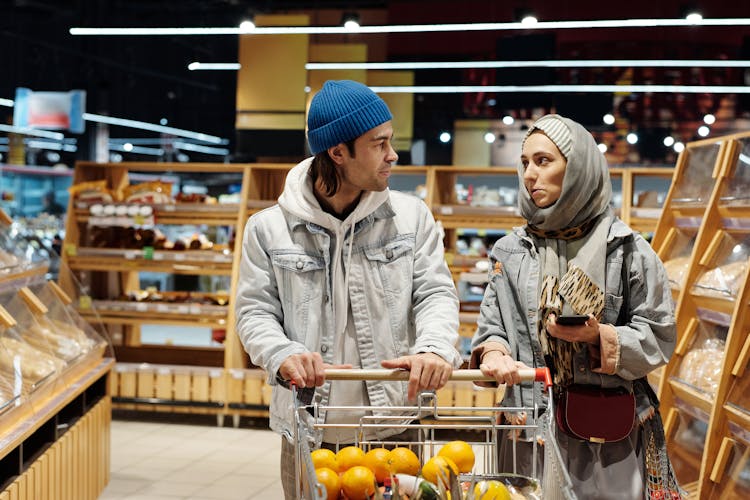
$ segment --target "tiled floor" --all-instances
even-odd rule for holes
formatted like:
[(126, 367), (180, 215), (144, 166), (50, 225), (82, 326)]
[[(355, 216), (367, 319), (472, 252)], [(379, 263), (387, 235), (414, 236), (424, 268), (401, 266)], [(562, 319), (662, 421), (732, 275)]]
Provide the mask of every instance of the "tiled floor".
[(104, 500), (136, 499), (141, 500), (209, 499), (236, 500), (262, 499), (267, 500), (284, 499), (279, 478), (279, 459), (280, 437), (271, 431), (260, 428), (237, 428), (114, 419), (112, 423), (111, 470), (110, 482), (99, 499)]

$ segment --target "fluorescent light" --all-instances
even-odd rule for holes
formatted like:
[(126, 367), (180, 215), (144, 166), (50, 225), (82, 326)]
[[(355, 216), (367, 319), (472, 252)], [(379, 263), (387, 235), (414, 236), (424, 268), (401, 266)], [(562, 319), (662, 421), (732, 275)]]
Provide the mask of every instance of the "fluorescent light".
[(0, 99), (0, 106), (13, 107), (14, 105), (14, 101), (9, 99), (1, 98)]
[(239, 70), (242, 66), (238, 63), (210, 63), (192, 62), (188, 65), (188, 69), (192, 71), (197, 70)]
[(708, 125), (712, 125), (716, 120), (715, 116), (712, 114), (706, 114), (703, 119), (704, 123), (705, 123)]
[(495, 134), (491, 132), (487, 132), (484, 136), (484, 139), (486, 143), (491, 144), (495, 142), (496, 138)]
[(691, 12), (693, 13), (689, 13), (686, 17), (686, 20), (692, 23), (693, 24), (700, 24), (703, 19), (703, 17), (700, 13), (696, 12)]
[(239, 28), (242, 33), (249, 32), (255, 29), (256, 27), (255, 23), (251, 20), (245, 20), (240, 23)]
[(447, 132), (442, 132), (439, 136), (439, 138), (440, 142), (444, 143), (448, 143), (451, 139), (451, 134)]
[(46, 138), (57, 140), (61, 140), (64, 139), (64, 134), (58, 132), (54, 132), (43, 130), (27, 127), (19, 127), (1, 124), (0, 125), (0, 131), (20, 134)]
[(33, 149), (43, 149), (60, 151), (73, 152), (77, 152), (77, 146), (69, 144), (65, 144), (56, 142), (43, 141), (37, 140), (28, 140), (24, 142), (26, 146)]
[(638, 135), (632, 132), (627, 134), (626, 139), (629, 144), (633, 145), (637, 143), (638, 141)]
[(681, 142), (676, 142), (673, 146), (674, 151), (678, 153), (682, 152), (685, 148), (685, 145)]
[(673, 146), (675, 142), (675, 140), (673, 137), (669, 136), (668, 136), (664, 138), (663, 141), (664, 146), (669, 147)]
[(521, 24), (525, 26), (530, 27), (538, 25), (538, 20), (535, 16), (531, 15), (525, 17), (521, 20)]
[(202, 153), (208, 154), (221, 155), (228, 155), (230, 152), (230, 150), (226, 148), (218, 148), (198, 145), (179, 141), (173, 142), (173, 146), (178, 149)]
[(515, 121), (513, 117), (509, 115), (505, 115), (502, 120), (504, 124), (509, 126), (513, 124)]
[[(161, 145), (169, 142), (173, 142), (176, 140), (173, 138), (110, 138), (109, 142), (116, 144), (130, 143), (134, 145)], [(222, 139), (222, 141), (220, 144), (224, 145), (229, 143), (229, 139)], [(179, 141), (184, 144), (186, 141)]]
[(634, 93), (727, 93), (750, 94), (750, 86), (696, 86), (674, 85), (537, 85), (535, 86), (370, 86), (371, 91), (378, 93), (461, 93), (484, 92), (506, 93), (523, 92), (549, 92), (553, 93), (570, 92), (615, 93), (629, 92)]
[(130, 143), (126, 143), (122, 145), (110, 144), (109, 146), (109, 150), (114, 151), (120, 151), (132, 153), (159, 156), (163, 155), (164, 153), (163, 149), (145, 147), (139, 146), (134, 146)]
[(708, 126), (703, 125), (698, 128), (697, 132), (700, 137), (706, 137), (710, 134), (710, 130)]
[(603, 116), (603, 122), (608, 125), (611, 125), (615, 123), (615, 118), (612, 114), (608, 113)]
[(599, 143), (597, 146), (597, 147), (600, 151), (603, 154), (607, 152), (608, 148), (608, 146), (607, 145), (603, 143)]
[(366, 62), (344, 63), (339, 62), (317, 63), (306, 63), (305, 68), (311, 70), (374, 69), (384, 70), (389, 69), (397, 70), (412, 69), (460, 69), (483, 68), (526, 68), (530, 67), (571, 68), (593, 67), (597, 68), (612, 67), (716, 67), (723, 68), (734, 67), (743, 68), (750, 67), (750, 60), (539, 60), (537, 61), (477, 61), (431, 62)]
[(194, 139), (205, 142), (216, 144), (221, 144), (223, 140), (219, 137), (201, 133), (139, 121), (112, 117), (88, 113), (83, 113), (84, 120), (113, 125), (140, 129)]
[[(520, 22), (500, 23), (474, 23), (376, 26), (362, 26), (355, 31), (359, 34), (439, 32), (549, 29), (613, 28), (654, 27), (733, 26), (750, 26), (750, 18), (727, 18), (705, 19), (697, 22), (684, 19), (631, 19), (575, 21), (552, 21), (538, 22), (530, 27)], [(248, 30), (237, 27), (229, 27), (135, 28), (92, 28), (74, 27), (69, 30), (71, 35), (89, 36), (94, 35), (125, 36), (166, 35), (170, 36), (185, 35), (234, 35), (250, 33), (256, 35), (301, 34), (347, 34), (352, 32), (343, 26), (318, 27), (314, 26), (295, 26), (293, 27), (257, 27)]]

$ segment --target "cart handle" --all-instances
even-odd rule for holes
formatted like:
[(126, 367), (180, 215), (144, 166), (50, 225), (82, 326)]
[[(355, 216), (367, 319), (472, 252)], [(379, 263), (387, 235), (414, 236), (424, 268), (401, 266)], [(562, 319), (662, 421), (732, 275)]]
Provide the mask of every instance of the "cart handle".
[[(382, 380), (386, 381), (409, 380), (409, 371), (400, 369), (332, 369), (330, 368), (325, 370), (325, 376), (327, 380)], [(543, 382), (546, 389), (552, 385), (551, 375), (548, 368), (527, 368), (519, 369), (519, 374), (522, 381), (532, 381)], [(494, 381), (493, 377), (484, 375), (479, 369), (466, 369), (462, 370), (454, 370), (448, 380), (455, 381), (472, 381), (477, 382)]]

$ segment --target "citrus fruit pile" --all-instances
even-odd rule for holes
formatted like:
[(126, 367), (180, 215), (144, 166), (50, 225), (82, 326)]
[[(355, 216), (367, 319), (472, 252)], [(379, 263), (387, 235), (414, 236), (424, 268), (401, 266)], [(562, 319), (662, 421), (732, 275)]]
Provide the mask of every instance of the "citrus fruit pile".
[[(367, 451), (355, 446), (345, 446), (335, 453), (326, 449), (319, 449), (312, 452), (311, 456), (319, 483), (325, 486), (328, 500), (369, 500), (374, 497), (376, 488), (395, 476), (399, 481), (399, 490), (402, 495), (401, 500), (417, 494), (417, 490), (421, 491), (422, 498), (437, 498), (438, 484), (442, 483), (446, 488), (451, 474), (470, 473), (474, 467), (475, 455), (471, 445), (465, 441), (455, 440), (447, 443), (440, 448), (437, 453), (422, 464), (414, 451), (406, 447), (398, 447), (391, 450), (384, 448), (372, 448)], [(509, 498), (508, 491), (500, 481), (484, 481), (477, 484), (472, 496), (477, 500), (505, 500)]]

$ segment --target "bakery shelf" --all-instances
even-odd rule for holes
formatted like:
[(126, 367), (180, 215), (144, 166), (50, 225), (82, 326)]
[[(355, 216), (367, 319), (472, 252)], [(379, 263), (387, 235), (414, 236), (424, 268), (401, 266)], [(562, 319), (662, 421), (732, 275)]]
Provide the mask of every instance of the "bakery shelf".
[(213, 274), (232, 275), (232, 257), (231, 253), (198, 250), (166, 251), (153, 250), (151, 259), (146, 258), (149, 253), (144, 250), (92, 248), (88, 247), (81, 247), (73, 250), (74, 255), (68, 255), (68, 264), (72, 270), (118, 271), (122, 272), (135, 271), (145, 271), (181, 274)]
[(713, 403), (713, 398), (710, 398), (707, 394), (692, 386), (676, 378), (670, 378), (669, 383), (677, 398), (681, 399), (687, 404), (705, 414), (706, 419), (707, 421), (710, 414)]
[[(149, 204), (153, 211), (155, 223), (169, 225), (184, 225), (193, 224), (231, 226), (236, 224), (237, 214), (240, 205), (234, 204), (181, 203), (172, 204)], [(74, 213), (78, 222), (88, 224), (90, 220), (90, 207), (95, 203), (88, 203), (76, 202)], [(111, 204), (117, 206), (145, 206), (141, 203), (124, 203), (116, 202)], [(137, 222), (138, 216), (132, 217)]]

